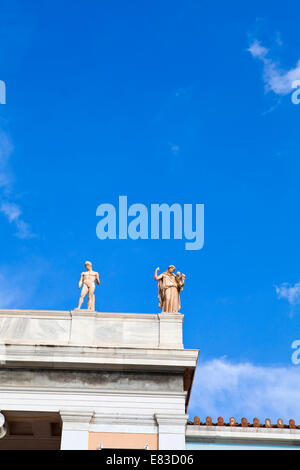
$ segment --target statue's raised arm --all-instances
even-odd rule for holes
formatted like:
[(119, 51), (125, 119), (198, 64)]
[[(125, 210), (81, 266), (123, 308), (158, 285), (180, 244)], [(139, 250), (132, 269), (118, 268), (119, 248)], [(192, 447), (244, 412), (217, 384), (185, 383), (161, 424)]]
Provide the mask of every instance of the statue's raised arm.
[(157, 281), (161, 280), (163, 276), (162, 274), (158, 276), (157, 274), (160, 269), (161, 268), (157, 267), (154, 274), (154, 280)]

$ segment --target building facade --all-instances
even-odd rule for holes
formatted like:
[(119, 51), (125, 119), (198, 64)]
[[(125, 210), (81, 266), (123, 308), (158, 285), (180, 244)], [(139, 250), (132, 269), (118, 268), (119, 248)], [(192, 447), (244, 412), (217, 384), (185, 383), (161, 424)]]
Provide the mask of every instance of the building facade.
[(300, 430), (292, 420), (285, 426), (280, 420), (275, 426), (268, 423), (262, 426), (256, 420), (253, 425), (244, 420), (238, 424), (232, 419), (227, 425), (221, 418), (214, 424), (208, 417), (204, 423), (197, 416), (190, 422), (187, 412), (199, 351), (184, 349), (182, 339), (183, 315), (167, 313), (157, 314), (101, 313), (84, 310), (69, 311), (0, 310), (0, 449), (95, 450), (100, 448), (161, 450), (246, 449), (266, 448), (279, 449), (300, 449)]
[(0, 441), (0, 449), (82, 449), (113, 448), (185, 449), (186, 412), (198, 356), (198, 350), (184, 350), (182, 342), (183, 314), (157, 314), (103, 313), (84, 311), (44, 311), (0, 310), (0, 410), (5, 419), (6, 434)]

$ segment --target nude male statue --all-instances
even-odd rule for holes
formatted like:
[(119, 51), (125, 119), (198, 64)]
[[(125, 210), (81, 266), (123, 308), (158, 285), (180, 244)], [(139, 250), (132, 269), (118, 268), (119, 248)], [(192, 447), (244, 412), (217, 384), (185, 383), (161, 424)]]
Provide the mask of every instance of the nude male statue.
[(95, 289), (95, 281), (99, 286), (100, 282), (99, 277), (99, 273), (92, 270), (92, 263), (88, 261), (85, 262), (86, 271), (81, 273), (81, 277), (79, 283), (79, 289), (82, 287), (81, 293), (78, 306), (76, 310), (79, 310), (81, 307), (85, 296), (88, 294), (88, 301), (87, 310), (95, 311), (95, 297), (94, 293)]

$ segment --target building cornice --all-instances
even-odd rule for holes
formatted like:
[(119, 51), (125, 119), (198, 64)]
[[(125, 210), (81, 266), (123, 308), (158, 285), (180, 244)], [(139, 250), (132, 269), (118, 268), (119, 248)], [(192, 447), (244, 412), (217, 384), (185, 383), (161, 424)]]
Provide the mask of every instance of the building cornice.
[(281, 445), (286, 445), (290, 444), (299, 446), (300, 442), (300, 430), (295, 429), (263, 428), (253, 428), (249, 427), (245, 428), (232, 427), (202, 426), (187, 425), (186, 436), (186, 440), (190, 442), (224, 443), (245, 444), (243, 443), (253, 444), (264, 443)]
[(0, 361), (1, 367), (23, 367), (44, 368), (48, 369), (55, 368), (109, 370), (168, 370), (171, 372), (180, 372), (188, 368), (195, 368), (198, 356), (198, 350), (182, 350), (162, 349), (140, 348), (100, 347), (68, 345), (40, 344), (5, 343), (0, 345)]

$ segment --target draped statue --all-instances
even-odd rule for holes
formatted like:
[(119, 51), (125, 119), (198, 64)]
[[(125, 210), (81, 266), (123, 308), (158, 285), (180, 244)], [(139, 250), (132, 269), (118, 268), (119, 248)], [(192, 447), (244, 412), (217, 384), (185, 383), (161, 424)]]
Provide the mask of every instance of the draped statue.
[(174, 313), (178, 313), (181, 307), (180, 300), (180, 293), (185, 283), (185, 275), (178, 272), (174, 275), (175, 267), (176, 266), (170, 265), (166, 271), (159, 275), (157, 274), (160, 268), (156, 268), (154, 276), (154, 280), (158, 281), (158, 290), (159, 306), (162, 310), (162, 312)]

